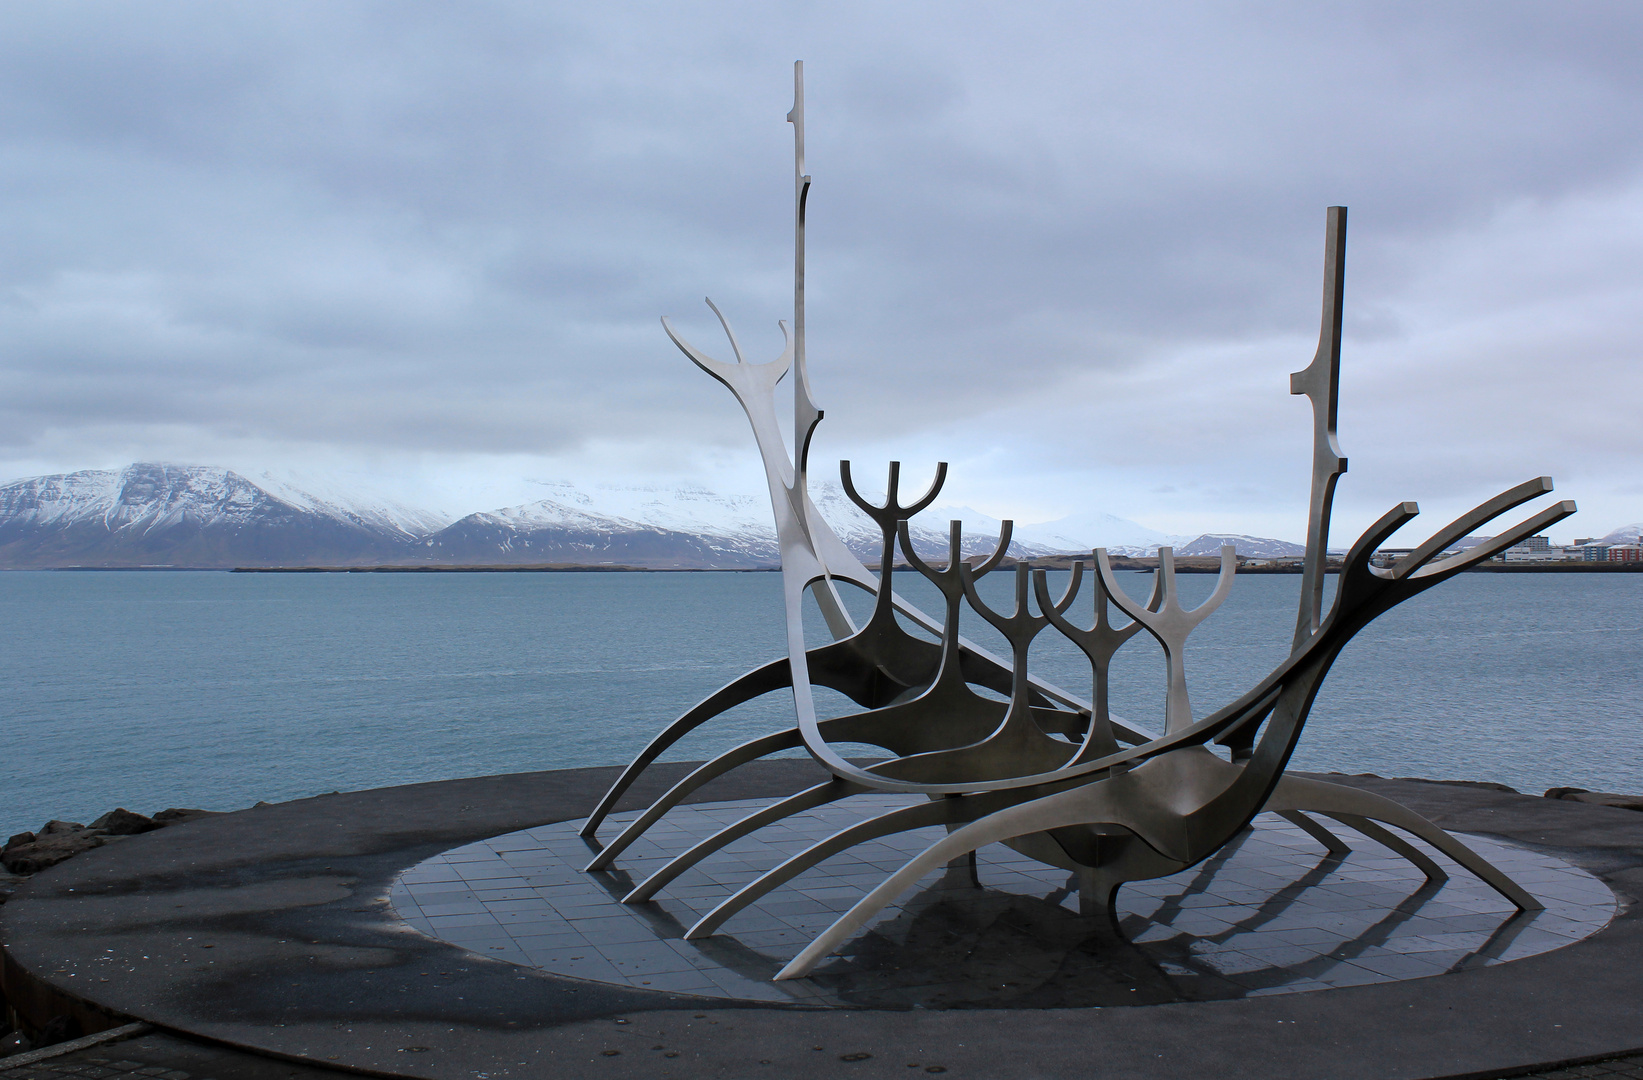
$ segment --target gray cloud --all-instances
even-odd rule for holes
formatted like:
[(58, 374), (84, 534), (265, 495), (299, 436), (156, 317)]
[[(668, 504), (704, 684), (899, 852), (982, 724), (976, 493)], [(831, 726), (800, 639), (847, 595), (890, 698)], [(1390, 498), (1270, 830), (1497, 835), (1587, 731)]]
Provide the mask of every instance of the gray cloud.
[[(1306, 361), (1315, 329), (1323, 207), (1352, 205), (1347, 448), (1365, 501), (1417, 479), (1459, 499), (1534, 454), (1580, 479), (1604, 513), (1625, 515), (1637, 469), (1639, 246), (1643, 246), (1642, 13), (1628, 4), (1048, 5), (1008, 13), (992, 5), (698, 5), (66, 3), (8, 6), (0, 53), (0, 467), (102, 465), (119, 456), (301, 455), (347, 461), (560, 459), (629, 462), (713, 463), (745, 439), (720, 391), (671, 351), (654, 320), (666, 312), (709, 351), (723, 351), (700, 296), (711, 292), (757, 356), (776, 352), (790, 288), (789, 60), (808, 60), (812, 173), (811, 350), (829, 443), (843, 453), (972, 456), (977, 496), (1022, 495), (1049, 509), (1062, 479), (1116, 512), (1191, 523), (1181, 501), (1199, 499), (1218, 528), (1293, 520), (1304, 427), (1282, 377)], [(1438, 403), (1398, 404), (1418, 384)]]

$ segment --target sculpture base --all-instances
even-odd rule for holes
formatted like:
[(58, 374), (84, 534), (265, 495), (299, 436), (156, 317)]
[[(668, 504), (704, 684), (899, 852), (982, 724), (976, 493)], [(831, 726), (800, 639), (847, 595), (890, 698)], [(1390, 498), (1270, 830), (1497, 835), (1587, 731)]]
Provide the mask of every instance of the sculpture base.
[[(973, 877), (967, 864), (931, 874), (808, 978), (772, 983), (775, 972), (886, 874), (944, 834), (939, 827), (895, 835), (842, 852), (733, 917), (715, 937), (683, 941), (686, 928), (769, 866), (861, 820), (916, 802), (915, 798), (866, 795), (786, 819), (728, 846), (685, 873), (652, 902), (626, 906), (619, 899), (672, 856), (768, 803), (747, 801), (680, 807), (625, 853), (614, 872), (582, 872), (596, 846), (577, 837), (577, 820), (494, 837), (442, 853), (406, 871), (394, 886), (393, 907), (417, 930), (491, 958), (596, 982), (718, 998), (864, 1008), (1067, 1008), (1216, 1000), (1420, 978), (1507, 962), (1566, 946), (1601, 929), (1614, 916), (1615, 897), (1597, 878), (1552, 855), (1469, 836), (1465, 842), (1538, 895), (1546, 910), (1521, 914), (1484, 884), (1436, 852), (1428, 852), (1451, 876), (1437, 883), (1379, 844), (1342, 828), (1352, 852), (1335, 858), (1298, 827), (1271, 814), (1193, 871), (1122, 887), (1115, 910), (1086, 912), (1078, 877), (996, 845), (981, 850)], [(634, 814), (613, 816), (604, 831), (615, 836)]]
[[(1486, 1076), (1643, 1048), (1643, 1011), (1636, 1009), (1637, 972), (1643, 969), (1643, 909), (1630, 901), (1643, 884), (1643, 813), (1443, 785), (1332, 777), (1397, 799), (1451, 829), (1551, 854), (1597, 876), (1622, 899), (1611, 924), (1582, 941), (1525, 959), (1434, 976), (1322, 990), (1119, 1009), (957, 1007), (946, 1011), (808, 1007), (712, 999), (557, 975), (484, 956), (416, 932), (387, 901), (400, 873), (440, 853), (488, 838), (581, 817), (609, 787), (616, 770), (591, 769), (480, 778), (325, 796), (204, 819), (90, 851), (34, 877), (0, 912), (5, 993), (31, 1024), (73, 1011), (88, 1029), (137, 1019), (279, 1057), (378, 1074), (440, 1078), (475, 1077), (909, 1076), (938, 1066), (956, 1077), (1217, 1076), (1226, 1080)], [(781, 760), (746, 766), (712, 788), (715, 800), (773, 798), (816, 782), (819, 770), (807, 760)], [(654, 798), (686, 768), (664, 764), (648, 774), (629, 807)]]

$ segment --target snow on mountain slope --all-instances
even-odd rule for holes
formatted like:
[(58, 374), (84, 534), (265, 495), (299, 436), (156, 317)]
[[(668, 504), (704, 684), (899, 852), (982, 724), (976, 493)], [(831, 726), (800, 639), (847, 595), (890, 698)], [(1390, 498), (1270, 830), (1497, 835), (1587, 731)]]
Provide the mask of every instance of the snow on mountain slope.
[(190, 519), (206, 525), (246, 519), (260, 507), (276, 500), (266, 492), (227, 469), (138, 463), (117, 472), (101, 470), (27, 479), (0, 486), (0, 519), (8, 525), (59, 526), (97, 522), (112, 530), (149, 530), (166, 528)]
[(121, 470), (95, 470), (26, 479), (0, 485), (0, 521), (41, 525), (66, 524), (98, 520), (113, 529), (162, 529), (190, 520), (206, 526), (245, 521), (259, 513), (295, 510), (313, 514), (372, 531), (424, 536), (449, 523), (443, 516), (386, 502), (370, 503), (344, 495), (320, 496), (267, 474), (254, 481), (221, 467), (136, 463)]
[(118, 471), (99, 470), (26, 479), (0, 485), (0, 567), (180, 565), (206, 567), (381, 561), (396, 556), (413, 537), (403, 520), (390, 522), (381, 514), (362, 513), (284, 486), (279, 494), (224, 468), (139, 462)]
[[(951, 521), (960, 521), (965, 539), (984, 536), (995, 538), (1001, 535), (1002, 521), (968, 507), (946, 506), (936, 506), (927, 509), (915, 517), (911, 523), (913, 530), (926, 532), (946, 543)], [(1020, 547), (1022, 538), (1020, 528), (1012, 530), (1012, 548)], [(1029, 550), (1024, 548), (1019, 552), (1011, 552), (1018, 555), (1047, 553), (1036, 548)]]
[[(1188, 539), (1165, 534), (1111, 514), (1093, 513), (1066, 517), (1045, 523), (1025, 523), (1018, 521), (1014, 524), (1012, 554), (1017, 544), (1025, 555), (1035, 555), (1088, 552), (1097, 547), (1106, 547), (1113, 555), (1154, 555), (1158, 547)], [(940, 506), (927, 509), (918, 519), (929, 527), (952, 520), (963, 521), (966, 534), (997, 536), (1002, 524), (999, 519), (964, 506)]]
[(44, 527), (103, 517), (118, 501), (121, 472), (110, 470), (89, 470), (80, 472), (23, 479), (0, 485), (0, 523), (23, 526)]
[(1103, 546), (1113, 553), (1131, 555), (1154, 554), (1159, 546), (1175, 545), (1187, 541), (1190, 537), (1167, 534), (1108, 513), (1090, 511), (1067, 516), (1053, 521), (1022, 526), (1017, 530), (1023, 541), (1062, 551), (1087, 551)]
[(425, 541), (429, 555), (439, 561), (466, 563), (633, 565), (667, 568), (725, 568), (770, 565), (779, 558), (772, 528), (759, 518), (759, 501), (746, 496), (722, 496), (697, 488), (601, 485), (585, 488), (567, 480), (545, 485), (553, 496), (526, 504), (468, 515)]
[[(622, 564), (661, 567), (734, 568), (778, 565), (779, 555), (767, 494), (714, 492), (698, 486), (548, 484), (548, 499), (471, 515), (457, 521), (307, 479), (262, 474), (255, 481), (225, 468), (138, 463), (121, 470), (96, 470), (27, 479), (0, 485), (0, 566), (121, 565), (354, 565), (385, 562)], [(1016, 527), (1010, 553), (1019, 559), (1105, 546), (1114, 554), (1145, 555), (1172, 541), (1180, 554), (1214, 554), (1224, 539), (1246, 556), (1279, 557), (1300, 554), (1299, 545), (1247, 536), (1172, 537), (1109, 514), (1088, 514)], [(928, 509), (914, 521), (911, 533), (917, 551), (928, 559), (947, 556), (949, 519), (964, 521), (964, 555), (991, 554), (1001, 522), (965, 506)], [(881, 556), (880, 529), (831, 481), (811, 486), (816, 509), (860, 559), (873, 566)]]
[(1284, 541), (1238, 534), (1203, 534), (1175, 548), (1174, 554), (1181, 557), (1204, 556), (1219, 556), (1222, 545), (1232, 545), (1239, 556), (1247, 558), (1272, 559), (1285, 558), (1303, 558), (1307, 552), (1304, 545)]
[(1643, 522), (1620, 526), (1606, 535), (1598, 542), (1611, 545), (1637, 543), (1643, 535)]
[(694, 487), (600, 485), (586, 488), (567, 481), (548, 485), (553, 497), (521, 505), (468, 515), (426, 541), (430, 554), (443, 561), (490, 563), (575, 563), (714, 568), (772, 565), (780, 559), (766, 500), (749, 496), (725, 496)]
[[(775, 566), (780, 556), (768, 495), (721, 494), (694, 487), (579, 485), (567, 481), (549, 485), (553, 497), (527, 504), (469, 515), (430, 539), (431, 552), (438, 558), (483, 562), (581, 562), (690, 567)], [(812, 502), (848, 548), (864, 561), (875, 565), (883, 553), (880, 528), (852, 503), (837, 484), (823, 482), (812, 486)], [(918, 526), (911, 530), (916, 549), (926, 557), (947, 555), (948, 533)], [(966, 535), (964, 553), (991, 552), (997, 534)], [(1030, 553), (1013, 547), (1017, 556)]]
[(552, 493), (547, 500), (494, 513), (519, 515), (518, 521), (546, 524), (603, 518), (639, 524), (648, 527), (722, 537), (751, 538), (775, 537), (768, 500), (765, 495), (721, 494), (692, 486), (672, 488), (655, 485), (597, 485), (586, 489), (570, 481), (561, 481), (548, 486)]
[(265, 471), (254, 480), (256, 486), (292, 506), (368, 529), (400, 534), (407, 538), (418, 539), (431, 535), (451, 524), (451, 519), (443, 513), (406, 506), (391, 500), (338, 489), (326, 482), (310, 477), (281, 477)]

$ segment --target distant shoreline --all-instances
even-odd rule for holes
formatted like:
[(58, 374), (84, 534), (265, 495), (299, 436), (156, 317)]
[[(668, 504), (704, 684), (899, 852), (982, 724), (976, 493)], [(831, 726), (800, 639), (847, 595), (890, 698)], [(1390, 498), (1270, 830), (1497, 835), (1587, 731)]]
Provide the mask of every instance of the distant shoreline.
[(516, 565), (501, 564), (497, 565), (396, 565), (345, 567), (235, 567), (231, 573), (538, 573), (625, 573), (762, 573), (779, 572), (779, 567), (707, 568), (674, 567), (662, 568), (607, 564), (544, 564)]
[[(138, 571), (304, 574), (377, 573), (778, 573), (779, 566), (733, 567), (649, 567), (620, 564), (558, 564), (405, 565), (221, 567), (176, 565), (25, 567), (6, 569), (64, 572), (129, 572)], [(1501, 574), (1616, 574), (1643, 573), (1643, 563), (1565, 561), (1542, 563), (1505, 563), (1487, 562), (1470, 568), (1467, 572)], [(1182, 557), (1174, 561), (1177, 574), (1213, 574), (1219, 571), (1219, 559), (1208, 557)], [(1240, 565), (1239, 575), (1299, 575), (1302, 569), (1297, 562), (1274, 565)], [(1156, 558), (1114, 557), (1110, 562), (1114, 570), (1149, 573), (1157, 568)], [(1079, 556), (1065, 555), (1029, 560), (1034, 567), (1066, 571)], [(912, 571), (905, 563), (896, 563), (896, 570)], [(1327, 567), (1329, 575), (1338, 572), (1338, 564)], [(1004, 567), (1013, 566), (1013, 560), (1005, 560)], [(877, 571), (877, 566), (869, 563), (868, 568)]]

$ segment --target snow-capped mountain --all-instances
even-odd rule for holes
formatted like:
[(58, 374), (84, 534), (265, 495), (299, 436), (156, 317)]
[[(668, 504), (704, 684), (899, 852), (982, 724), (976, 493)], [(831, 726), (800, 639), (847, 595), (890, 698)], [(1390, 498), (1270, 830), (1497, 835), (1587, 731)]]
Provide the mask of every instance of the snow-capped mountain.
[(1637, 543), (1643, 535), (1643, 521), (1622, 526), (1612, 531), (1601, 538), (1600, 543), (1612, 545)]
[(1219, 556), (1222, 545), (1232, 545), (1241, 558), (1278, 559), (1303, 558), (1307, 552), (1304, 545), (1284, 541), (1238, 534), (1204, 534), (1174, 548), (1174, 555), (1182, 557), (1205, 556)]
[(253, 479), (254, 484), (271, 495), (295, 507), (354, 524), (366, 529), (399, 535), (407, 539), (419, 539), (433, 534), (451, 524), (450, 517), (442, 513), (408, 506), (383, 498), (361, 498), (358, 493), (336, 490), (321, 481), (306, 477), (279, 477), (265, 471)]
[(1154, 555), (1160, 546), (1177, 545), (1188, 538), (1182, 536), (1166, 534), (1112, 514), (1097, 512), (1089, 512), (1061, 518), (1050, 522), (1028, 525), (1017, 531), (1024, 541), (1058, 550), (1089, 550), (1101, 546), (1116, 554), (1133, 555)]
[(96, 470), (27, 479), (0, 485), (0, 567), (181, 565), (199, 567), (380, 562), (400, 554), (438, 522), (425, 515), (385, 507), (357, 506), (312, 496), (283, 485), (262, 485), (224, 468), (140, 463), (118, 470)]
[[(672, 568), (731, 568), (779, 565), (780, 555), (767, 496), (723, 495), (697, 488), (631, 487), (604, 485), (585, 488), (569, 481), (549, 485), (554, 497), (518, 506), (469, 515), (424, 542), (434, 560), (464, 563), (602, 563)], [(812, 498), (819, 512), (856, 556), (874, 564), (881, 556), (882, 540), (879, 528), (849, 500), (837, 485), (825, 482), (813, 487)], [(947, 555), (948, 533), (919, 526), (911, 530), (916, 550), (928, 558)], [(997, 531), (964, 537), (964, 554), (993, 551)], [(1013, 544), (1012, 554), (1032, 554)]]
[(548, 485), (554, 497), (512, 507), (468, 515), (432, 537), (423, 545), (434, 560), (462, 563), (573, 563), (712, 568), (772, 565), (780, 560), (767, 501), (752, 496), (722, 495), (696, 488), (598, 486), (587, 490), (569, 481)]
[[(1137, 556), (1155, 555), (1159, 547), (1188, 541), (1189, 537), (1166, 534), (1107, 513), (1085, 513), (1041, 523), (1015, 523), (1012, 536), (1024, 552), (1033, 555), (1078, 552), (1087, 553), (1095, 548), (1104, 547), (1114, 555)], [(918, 520), (932, 526), (937, 521), (961, 520), (966, 531), (996, 536), (1002, 524), (1000, 520), (967, 507), (941, 506), (927, 509)]]
[[(608, 564), (666, 568), (775, 568), (780, 556), (766, 494), (719, 494), (696, 486), (547, 484), (547, 499), (470, 515), (456, 521), (380, 499), (366, 499), (303, 479), (262, 475), (252, 479), (224, 468), (141, 463), (119, 470), (86, 471), (0, 483), (0, 568), (175, 566), (201, 567), (414, 564)], [(1180, 555), (1215, 555), (1225, 541), (1247, 557), (1283, 558), (1303, 555), (1301, 545), (1242, 535), (1169, 536), (1113, 515), (1088, 514), (1016, 527), (1009, 554), (1023, 559), (1105, 547), (1115, 555), (1151, 555), (1167, 543)], [(1001, 522), (970, 508), (948, 506), (924, 511), (910, 528), (916, 550), (925, 558), (946, 558), (950, 519), (964, 522), (963, 555), (991, 554)], [(832, 482), (812, 484), (812, 499), (821, 515), (863, 561), (875, 566), (882, 554), (880, 529)]]

